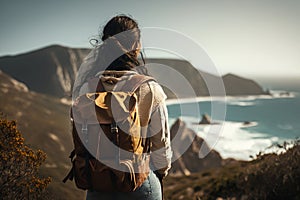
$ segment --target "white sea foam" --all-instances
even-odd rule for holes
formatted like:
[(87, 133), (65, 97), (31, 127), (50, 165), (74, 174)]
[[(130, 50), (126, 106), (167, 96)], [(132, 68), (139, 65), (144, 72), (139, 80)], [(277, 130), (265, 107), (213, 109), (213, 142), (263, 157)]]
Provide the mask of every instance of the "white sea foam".
[[(200, 117), (181, 117), (182, 120), (185, 121), (188, 126), (196, 131), (211, 147), (219, 152), (223, 158), (233, 158), (243, 160), (251, 160), (251, 156), (255, 157), (260, 152), (274, 152), (273, 149), (267, 149), (274, 144), (289, 140), (288, 136), (286, 138), (274, 136), (263, 132), (263, 128), (261, 131), (254, 132), (254, 129), (248, 127), (257, 126), (259, 130), (259, 122), (220, 122), (224, 124), (206, 125), (196, 125), (199, 121)], [(224, 98), (218, 97), (204, 97), (175, 100), (167, 100), (168, 105), (189, 103), (211, 101), (219, 101), (226, 103), (226, 105), (251, 106), (255, 106), (257, 99), (264, 99), (295, 98), (298, 94), (296, 92), (274, 91), (270, 91), (272, 95), (244, 96), (227, 96), (224, 102)], [(281, 124), (277, 124), (277, 129), (288, 130), (294, 130), (296, 125), (286, 122), (282, 122)], [(173, 124), (175, 119), (169, 119), (170, 125)]]
[[(197, 132), (198, 135), (204, 139), (211, 148), (216, 150), (220, 153), (223, 158), (232, 158), (240, 160), (251, 160), (250, 156), (254, 156), (261, 151), (263, 151), (274, 143), (278, 142), (279, 139), (277, 137), (273, 137), (269, 138), (263, 133), (256, 133), (248, 131), (245, 127), (254, 126), (259, 124), (256, 122), (251, 122), (247, 124), (240, 122), (219, 122), (222, 124), (208, 125), (196, 125), (190, 122), (197, 120), (190, 117), (186, 119), (184, 116), (184, 120), (190, 128)], [(214, 126), (216, 131), (217, 130), (220, 132), (214, 132)], [(170, 122), (175, 120), (173, 118)], [(219, 126), (217, 129), (215, 126)]]
[(294, 98), (296, 96), (297, 92), (290, 92), (282, 90), (270, 90), (270, 92), (274, 99), (275, 98)]
[[(243, 129), (243, 123), (225, 122), (221, 134), (220, 132), (220, 137), (218, 141), (214, 143), (210, 143), (210, 140), (207, 141), (210, 146), (215, 149), (220, 153), (223, 158), (232, 158), (244, 160), (250, 160), (250, 156), (256, 155), (259, 152), (264, 150), (275, 142), (278, 141), (278, 137), (267, 138), (265, 134), (261, 133), (252, 133), (245, 129)], [(205, 127), (204, 131), (198, 131), (198, 134), (205, 139), (208, 137), (209, 131), (209, 127)]]
[(211, 97), (213, 96), (197, 97), (190, 98), (174, 99), (167, 99), (166, 102), (167, 105), (180, 104), (186, 103), (201, 102), (217, 101), (226, 102), (230, 102), (229, 104), (233, 105), (248, 106), (253, 105), (253, 102), (249, 102), (259, 99), (267, 99), (288, 98), (295, 98), (295, 97), (297, 93), (295, 92), (289, 92), (281, 90), (270, 90), (270, 95), (257, 95), (237, 96), (217, 96)]
[(240, 101), (234, 101), (227, 103), (230, 105), (245, 106), (252, 106), (256, 104), (254, 102)]
[[(263, 154), (270, 153), (275, 153), (280, 154), (285, 152), (289, 149), (293, 147), (293, 143), (286, 143), (285, 147), (282, 145), (272, 145), (264, 150)], [(291, 142), (292, 140), (291, 141), (287, 140), (284, 142)]]
[[(212, 97), (208, 96), (206, 97), (198, 97), (190, 98), (174, 99), (167, 99), (166, 102), (167, 105), (180, 104), (186, 103), (203, 102), (214, 101), (212, 100), (222, 99), (219, 97)], [(225, 97), (221, 98), (224, 99), (224, 98)]]

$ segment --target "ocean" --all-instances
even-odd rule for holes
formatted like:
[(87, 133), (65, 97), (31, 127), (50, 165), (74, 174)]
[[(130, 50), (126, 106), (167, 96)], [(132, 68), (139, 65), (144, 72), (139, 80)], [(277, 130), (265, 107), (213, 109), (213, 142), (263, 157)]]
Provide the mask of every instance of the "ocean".
[[(285, 141), (290, 142), (300, 137), (300, 91), (291, 91), (287, 93), (284, 91), (272, 91), (273, 97), (264, 95), (258, 96), (228, 97), (223, 101), (216, 99), (205, 98), (189, 99), (183, 99), (179, 102), (172, 100), (167, 103), (170, 127), (178, 117), (186, 123), (187, 127), (192, 129), (209, 144), (210, 147), (218, 151), (223, 158), (232, 158), (242, 160), (250, 160), (260, 152), (271, 152), (278, 151), (277, 144), (281, 144)], [(211, 110), (213, 104), (218, 109), (218, 104), (222, 104), (226, 108), (223, 120), (217, 117), (213, 118)], [(203, 114), (207, 114), (212, 117), (212, 121), (217, 123), (212, 125), (198, 125)], [(218, 129), (214, 129), (217, 125)]]

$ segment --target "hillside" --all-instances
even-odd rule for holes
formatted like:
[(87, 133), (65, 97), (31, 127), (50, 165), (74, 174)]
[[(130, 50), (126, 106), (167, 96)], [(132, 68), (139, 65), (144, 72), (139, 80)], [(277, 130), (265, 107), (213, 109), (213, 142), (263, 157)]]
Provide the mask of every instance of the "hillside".
[[(22, 54), (13, 56), (8, 56), (0, 57), (0, 69), (17, 80), (26, 84), (30, 90), (49, 95), (61, 98), (70, 96), (72, 85), (75, 79), (76, 74), (85, 56), (89, 53), (90, 49), (79, 49), (53, 45), (45, 48)], [(168, 76), (168, 86), (176, 87), (178, 89), (176, 92), (179, 97), (190, 97), (195, 95), (200, 96), (210, 96), (221, 95), (217, 93), (210, 95), (205, 80), (213, 87), (217, 77), (211, 74), (201, 71), (199, 71), (188, 62), (183, 60), (173, 59), (158, 59), (150, 58), (146, 60), (148, 71), (152, 75), (160, 80), (165, 80)], [(252, 80), (246, 79), (230, 74), (223, 77), (225, 87), (228, 95), (250, 95), (265, 94), (262, 88)], [(177, 79), (170, 76), (169, 69), (163, 66), (167, 66), (181, 74), (188, 82), (192, 89), (188, 91), (186, 85), (182, 85), (182, 82)], [(166, 88), (164, 88), (170, 99), (176, 97)]]
[(228, 199), (283, 199), (296, 200), (300, 199), (300, 170), (299, 166), (300, 158), (300, 141), (298, 140), (292, 143), (293, 148), (287, 148), (288, 144), (281, 146), (285, 151), (279, 155), (274, 153), (270, 154), (258, 154), (256, 159), (247, 162), (245, 161), (234, 162), (228, 163), (221, 168), (217, 168), (204, 171), (200, 173), (194, 173), (189, 176), (181, 176), (178, 182), (178, 177), (170, 176), (165, 179), (165, 200), (179, 199), (190, 200), (200, 199), (205, 200)]
[(69, 106), (62, 104), (59, 99), (46, 95), (30, 91), (24, 84), (19, 82), (0, 71), (0, 111), (7, 119), (16, 120), (18, 124), (18, 128), (24, 136), (26, 143), (30, 144), (33, 148), (41, 149), (48, 155), (45, 163), (41, 169), (41, 174), (45, 176), (52, 176), (52, 181), (49, 186), (49, 191), (60, 200), (65, 196), (69, 197), (67, 199), (78, 199), (78, 197), (83, 197), (83, 193), (80, 191), (75, 189), (72, 183), (63, 184), (61, 180), (62, 180), (70, 168), (70, 162), (68, 158), (69, 154), (73, 147), (71, 137), (69, 117)]
[[(146, 60), (148, 71), (152, 76), (157, 77), (158, 80), (162, 80), (162, 82), (166, 82), (168, 86), (176, 88), (178, 97), (189, 97), (197, 95), (198, 96), (208, 96), (209, 92), (203, 77), (204, 76), (209, 78), (214, 76), (213, 75), (202, 72), (193, 67), (189, 62), (183, 60), (173, 59), (156, 59), (152, 58)], [(188, 90), (185, 84), (184, 86), (182, 81), (175, 76), (173, 78), (172, 75), (176, 75), (177, 72), (184, 77), (181, 78), (184, 78), (192, 88)], [(169, 97), (172, 96), (167, 92), (166, 92)]]
[(243, 78), (233, 74), (227, 74), (222, 77), (223, 78), (224, 86), (225, 86), (226, 94), (231, 96), (242, 95), (255, 95), (268, 94), (268, 93), (264, 91), (262, 87), (254, 81), (249, 79)]
[(58, 97), (64, 97), (70, 95), (70, 90), (73, 82), (74, 82), (77, 71), (82, 61), (89, 51), (88, 49), (75, 49), (55, 45), (47, 47), (41, 49), (26, 53), (14, 56), (5, 56), (0, 58), (0, 69), (14, 78), (19, 81), (23, 82), (28, 86), (30, 90), (45, 94), (47, 94)]

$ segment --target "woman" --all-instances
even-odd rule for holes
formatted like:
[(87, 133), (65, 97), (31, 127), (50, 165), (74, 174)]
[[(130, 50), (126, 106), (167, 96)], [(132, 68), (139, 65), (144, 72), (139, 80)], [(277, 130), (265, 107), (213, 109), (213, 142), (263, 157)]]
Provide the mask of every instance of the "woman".
[[(111, 193), (107, 192), (91, 191), (87, 192), (87, 200), (102, 199), (143, 199), (158, 200), (162, 199), (162, 178), (166, 176), (171, 166), (171, 158), (170, 135), (168, 125), (168, 119), (165, 101), (166, 97), (162, 89), (158, 83), (154, 81), (149, 81), (140, 85), (137, 91), (138, 101), (139, 108), (145, 109), (149, 108), (150, 112), (140, 112), (140, 120), (150, 119), (150, 123), (147, 123), (147, 136), (150, 140), (150, 166), (151, 170), (148, 177), (139, 188), (132, 192), (115, 192)], [(131, 73), (146, 72), (145, 68), (141, 66), (138, 57), (141, 48), (140, 37), (140, 30), (136, 21), (129, 17), (123, 15), (119, 15), (112, 18), (104, 27), (102, 35), (102, 44), (97, 46), (87, 58), (82, 65), (79, 72), (82, 76), (77, 79), (74, 88), (74, 98), (88, 92), (88, 86), (85, 84), (89, 79), (98, 75), (100, 71), (128, 71)]]

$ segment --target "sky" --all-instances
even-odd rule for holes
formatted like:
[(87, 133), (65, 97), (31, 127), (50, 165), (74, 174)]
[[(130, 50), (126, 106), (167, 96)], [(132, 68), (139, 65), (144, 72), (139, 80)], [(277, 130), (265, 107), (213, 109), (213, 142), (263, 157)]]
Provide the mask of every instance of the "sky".
[[(128, 14), (138, 21), (140, 28), (157, 27), (177, 32), (191, 39), (205, 50), (221, 74), (233, 73), (249, 77), (257, 77), (300, 78), (300, 1), (296, 0), (218, 0), (180, 1), (176, 0), (168, 1), (146, 1), (130, 0), (126, 1), (66, 0), (55, 0), (51, 1), (41, 0), (0, 0), (0, 56), (20, 54), (54, 44), (58, 44), (71, 47), (91, 47), (88, 40), (96, 36), (110, 18), (118, 14)], [(162, 55), (158, 52), (145, 51), (147, 57)]]

